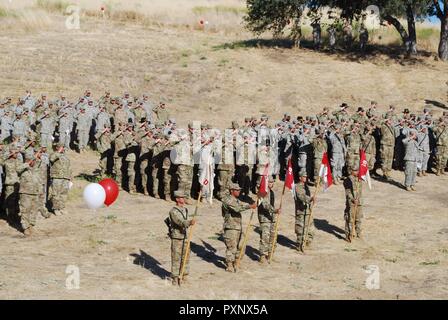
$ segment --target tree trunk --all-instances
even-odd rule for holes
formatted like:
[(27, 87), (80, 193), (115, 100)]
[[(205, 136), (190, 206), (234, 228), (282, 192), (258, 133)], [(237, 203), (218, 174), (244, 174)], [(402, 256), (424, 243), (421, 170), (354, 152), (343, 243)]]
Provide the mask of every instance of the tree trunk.
[(444, 16), (441, 20), (441, 27), (440, 40), (438, 50), (438, 54), (439, 58), (443, 61), (448, 61), (448, 9), (444, 9), (447, 11)]
[(403, 44), (405, 44), (409, 37), (408, 34), (403, 26), (398, 19), (390, 15), (386, 15), (384, 18), (386, 21), (394, 26), (400, 35), (401, 38), (403, 42)]
[(416, 55), (417, 53), (417, 41), (416, 30), (414, 12), (411, 5), (409, 3), (406, 8), (408, 27), (408, 38), (405, 44), (406, 44), (406, 50), (408, 55)]

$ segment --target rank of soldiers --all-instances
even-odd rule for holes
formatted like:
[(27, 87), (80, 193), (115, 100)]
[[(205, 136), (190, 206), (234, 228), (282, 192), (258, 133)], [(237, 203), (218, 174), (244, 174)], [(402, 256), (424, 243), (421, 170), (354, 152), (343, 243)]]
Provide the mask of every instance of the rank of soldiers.
[[(164, 98), (158, 100), (157, 104), (147, 95), (132, 98), (128, 92), (121, 97), (112, 97), (109, 92), (95, 100), (88, 89), (77, 102), (71, 102), (64, 96), (51, 102), (44, 93), (37, 99), (29, 92), (17, 101), (7, 98), (0, 102), (0, 187), (3, 213), (12, 221), (19, 222), (25, 234), (29, 235), (39, 214), (44, 217), (65, 214), (65, 203), (72, 179), (69, 160), (65, 153), (69, 148), (83, 154), (88, 148), (99, 152), (98, 175), (113, 177), (124, 188), (133, 194), (138, 193), (177, 202), (169, 218), (174, 279), (178, 283), (180, 273), (188, 274), (187, 261), (177, 264), (185, 255), (185, 240), (190, 226), (194, 224), (194, 218), (188, 215), (185, 205), (192, 198), (221, 200), (224, 223), (223, 233), (226, 246), (226, 269), (234, 272), (238, 267), (242, 234), (241, 212), (256, 208), (261, 229), (260, 261), (264, 263), (269, 257), (275, 236), (274, 225), (280, 210), (275, 208), (275, 199), (272, 188), (274, 182), (285, 177), (288, 160), (292, 160), (295, 183), (297, 247), (302, 249), (310, 244), (313, 238), (313, 224), (308, 213), (315, 200), (308, 189), (317, 183), (323, 153), (328, 153), (335, 185), (342, 184), (346, 191), (346, 234), (349, 241), (354, 234), (361, 238), (362, 190), (356, 182), (361, 150), (365, 152), (370, 172), (385, 180), (391, 180), (393, 169), (404, 171), (404, 189), (411, 192), (416, 190), (416, 176), (426, 176), (430, 171), (438, 175), (445, 174), (448, 158), (448, 112), (436, 116), (427, 105), (421, 112), (412, 113), (407, 108), (399, 114), (392, 105), (382, 114), (373, 100), (368, 108), (359, 107), (354, 112), (345, 102), (332, 112), (326, 107), (316, 115), (292, 118), (288, 113), (271, 127), (267, 116), (245, 118), (243, 123), (235, 121), (223, 132), (203, 123), (189, 122), (187, 129), (180, 128), (171, 116)], [(268, 178), (269, 192), (255, 201), (249, 196), (258, 194), (262, 177)], [(379, 169), (382, 173), (382, 178), (375, 172)]]

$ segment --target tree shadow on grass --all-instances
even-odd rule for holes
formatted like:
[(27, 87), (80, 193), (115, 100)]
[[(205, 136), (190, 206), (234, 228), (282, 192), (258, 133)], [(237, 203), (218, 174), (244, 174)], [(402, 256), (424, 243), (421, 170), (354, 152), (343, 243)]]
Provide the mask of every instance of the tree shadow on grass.
[[(340, 60), (355, 62), (368, 61), (374, 63), (378, 63), (375, 58), (385, 56), (397, 63), (401, 65), (407, 65), (424, 64), (427, 58), (434, 56), (435, 53), (420, 49), (417, 55), (407, 56), (404, 52), (403, 46), (391, 44), (390, 45), (374, 44), (369, 44), (363, 52), (359, 48), (360, 46), (358, 42), (354, 42), (351, 49), (347, 49), (339, 47), (332, 49), (325, 47), (317, 51), (314, 47), (313, 41), (306, 39), (301, 40), (300, 49), (305, 50), (309, 50), (315, 52), (319, 52), (326, 55), (335, 57)], [(254, 39), (244, 40), (221, 44), (213, 47), (213, 50), (256, 48), (273, 48), (294, 49), (294, 41), (287, 38), (274, 38), (270, 39), (256, 38)]]

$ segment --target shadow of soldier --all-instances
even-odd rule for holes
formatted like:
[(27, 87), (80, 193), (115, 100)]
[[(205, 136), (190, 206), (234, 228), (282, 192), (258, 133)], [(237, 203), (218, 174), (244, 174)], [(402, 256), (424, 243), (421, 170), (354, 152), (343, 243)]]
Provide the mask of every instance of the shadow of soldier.
[(281, 245), (288, 248), (295, 250), (297, 249), (296, 246), (296, 242), (290, 239), (283, 235), (279, 234), (278, 233), (277, 240), (277, 244)]
[(133, 262), (134, 264), (139, 265), (144, 268), (148, 270), (155, 275), (163, 279), (171, 277), (171, 273), (162, 267), (160, 262), (142, 250), (140, 248), (140, 254), (136, 253), (131, 254), (129, 255), (135, 258)]
[(190, 247), (192, 252), (194, 253), (203, 260), (209, 263), (213, 263), (216, 267), (220, 268), (225, 269), (225, 266), (224, 261), (225, 261), (224, 257), (219, 256), (216, 254), (217, 250), (213, 246), (206, 242), (202, 240), (201, 241), (203, 245), (203, 246), (197, 244), (193, 242), (190, 243)]
[(344, 240), (345, 238), (345, 231), (340, 228), (330, 224), (327, 220), (319, 219), (314, 219), (314, 224), (317, 230), (320, 230), (326, 232), (335, 236), (336, 238)]

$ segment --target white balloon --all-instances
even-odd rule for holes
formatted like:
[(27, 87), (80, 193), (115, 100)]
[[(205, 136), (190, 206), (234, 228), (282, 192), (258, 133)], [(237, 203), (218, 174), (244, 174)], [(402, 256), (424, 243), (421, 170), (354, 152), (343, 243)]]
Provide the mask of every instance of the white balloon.
[(100, 184), (96, 183), (89, 183), (85, 188), (83, 192), (83, 197), (86, 204), (90, 209), (97, 209), (103, 206), (106, 198), (106, 193), (104, 189)]

